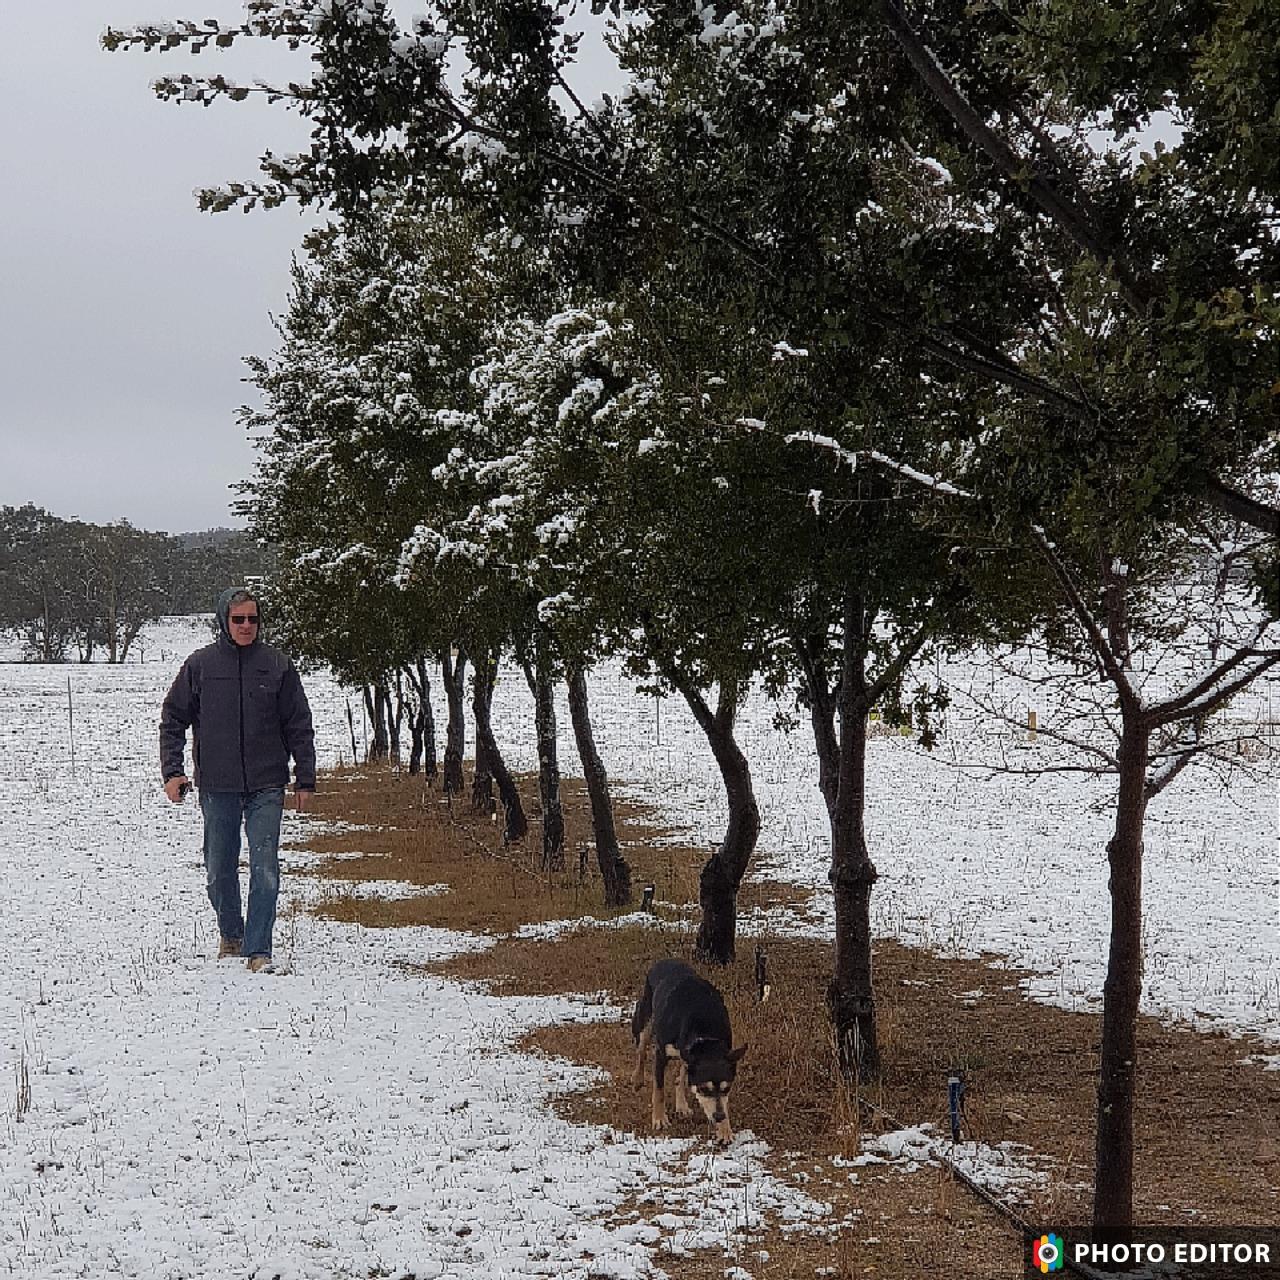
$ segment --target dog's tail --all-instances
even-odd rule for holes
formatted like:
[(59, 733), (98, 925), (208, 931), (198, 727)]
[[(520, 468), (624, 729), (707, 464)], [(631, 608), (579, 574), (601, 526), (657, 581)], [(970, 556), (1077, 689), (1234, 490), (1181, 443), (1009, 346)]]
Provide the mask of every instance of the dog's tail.
[(633, 1039), (638, 1045), (641, 1034), (651, 1019), (653, 1006), (653, 991), (650, 979), (646, 976), (643, 992), (638, 1002), (632, 1018), (632, 1027)]

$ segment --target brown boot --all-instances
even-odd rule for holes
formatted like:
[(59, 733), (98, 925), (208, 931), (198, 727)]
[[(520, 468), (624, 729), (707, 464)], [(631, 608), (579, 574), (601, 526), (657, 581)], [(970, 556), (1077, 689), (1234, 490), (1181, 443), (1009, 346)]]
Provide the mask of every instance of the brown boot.
[(220, 937), (217, 959), (240, 957), (242, 950), (242, 939), (225, 937)]
[(255, 973), (259, 972), (267, 968), (270, 964), (271, 958), (265, 955), (253, 955), (248, 958), (246, 967), (250, 972)]

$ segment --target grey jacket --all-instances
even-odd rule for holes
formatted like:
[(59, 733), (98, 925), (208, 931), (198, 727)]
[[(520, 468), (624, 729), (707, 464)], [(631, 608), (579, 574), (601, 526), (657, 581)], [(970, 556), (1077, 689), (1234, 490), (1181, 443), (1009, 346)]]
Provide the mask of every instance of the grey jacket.
[(289, 757), (294, 759), (297, 789), (315, 790), (315, 750), (311, 713), (298, 673), (286, 654), (259, 641), (244, 647), (235, 644), (228, 630), (227, 618), (232, 590), (220, 596), (217, 613), (220, 634), (214, 643), (196, 651), (185, 661), (163, 703), (160, 726), (161, 767), (164, 780), (184, 775), (185, 734), (190, 727), (193, 737), (194, 782), (203, 789), (216, 792), (246, 792), (287, 786), (289, 779)]

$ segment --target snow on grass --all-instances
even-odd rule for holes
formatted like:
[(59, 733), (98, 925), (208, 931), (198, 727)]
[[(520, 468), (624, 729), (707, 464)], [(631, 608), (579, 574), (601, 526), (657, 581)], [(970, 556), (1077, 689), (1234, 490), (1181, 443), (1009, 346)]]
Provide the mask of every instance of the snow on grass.
[(636, 911), (609, 918), (603, 918), (594, 916), (532, 923), (521, 926), (510, 935), (516, 938), (550, 940), (585, 929), (604, 929), (649, 928), (663, 927), (667, 923), (652, 913)]
[[(956, 956), (993, 955), (1032, 974), (1023, 987), (1035, 999), (1073, 1010), (1095, 1008), (1101, 1000), (1109, 932), (1106, 845), (1112, 833), (1115, 779), (1068, 773), (1021, 776), (971, 766), (1002, 752), (1018, 769), (1049, 763), (1052, 743), (991, 723), (974, 726), (954, 715), (935, 752), (924, 752), (909, 737), (880, 733), (869, 742), (867, 820), (869, 845), (879, 876), (871, 901), (875, 933)], [(1280, 793), (1274, 768), (1233, 773), (1225, 786), (1216, 773), (1193, 765), (1152, 802), (1148, 812), (1144, 866), (1144, 1012), (1280, 1041)], [(685, 829), (671, 838), (708, 846), (722, 836), (727, 814), (720, 778), (703, 736), (679, 698), (638, 697), (620, 671), (608, 669), (591, 672), (592, 716), (603, 756), (619, 791), (657, 806), (660, 820)], [(752, 927), (830, 936), (834, 919), (829, 886), (829, 825), (817, 784), (816, 755), (806, 726), (787, 732), (774, 724), (778, 706), (754, 694), (740, 712), (736, 736), (751, 766), (762, 823), (754, 871), (814, 889), (814, 900), (801, 914), (766, 912)], [(1265, 685), (1244, 699), (1236, 713), (1274, 736), (1280, 720), (1280, 690)], [(509, 678), (498, 687), (495, 704), (508, 724), (532, 722), (524, 682)], [(515, 741), (512, 754), (522, 768), (537, 763), (532, 747)], [(574, 760), (572, 742), (564, 738), (560, 758)]]
[(1009, 1202), (1026, 1201), (1029, 1193), (1044, 1186), (1048, 1180), (1047, 1174), (1029, 1163), (1030, 1149), (1023, 1144), (1004, 1142), (994, 1147), (977, 1141), (952, 1142), (937, 1135), (933, 1125), (926, 1123), (864, 1138), (860, 1155), (852, 1158), (835, 1160), (836, 1165), (856, 1169), (876, 1165), (898, 1165), (910, 1173), (923, 1166), (951, 1165), (975, 1182)]
[[(250, 976), (240, 962), (209, 959), (217, 941), (204, 891), (197, 806), (171, 807), (158, 789), (156, 731), (159, 701), (181, 658), (206, 635), (176, 622), (152, 637), (149, 654), (165, 648), (167, 661), (119, 668), (0, 667), (0, 841), (7, 863), (0, 968), (0, 1272), (46, 1277), (113, 1275), (174, 1278), (219, 1275), (302, 1278), (369, 1275), (658, 1276), (668, 1243), (721, 1246), (768, 1215), (822, 1226), (827, 1207), (771, 1178), (759, 1165), (762, 1146), (743, 1132), (727, 1152), (711, 1154), (705, 1144), (572, 1125), (553, 1114), (549, 1100), (592, 1079), (590, 1070), (513, 1049), (525, 1031), (551, 1021), (618, 1020), (621, 1012), (581, 998), (501, 999), (404, 968), (490, 941), (430, 928), (363, 930), (290, 909), (318, 890), (307, 878), (285, 875), (274, 973)], [(334, 760), (346, 736), (344, 699), (322, 678), (309, 679), (323, 759)], [(608, 1222), (620, 1204), (658, 1195), (673, 1226)], [(72, 774), (66, 680), (71, 678), (77, 766)], [(286, 843), (306, 821), (286, 812)]]
[[(408, 900), (425, 897), (438, 896), (449, 891), (449, 885), (444, 883), (424, 885), (409, 882), (390, 880), (362, 881), (321, 882), (320, 891), (314, 894), (315, 898), (321, 901), (350, 898), (359, 900), (376, 899), (387, 901)], [(286, 869), (301, 865), (286, 852), (285, 857)]]
[[(592, 1077), (587, 1069), (514, 1050), (525, 1030), (556, 1020), (620, 1019), (620, 1011), (585, 998), (502, 998), (405, 969), (491, 940), (427, 928), (364, 931), (295, 909), (327, 889), (285, 871), (275, 974), (249, 976), (240, 963), (209, 960), (216, 941), (203, 887), (197, 806), (170, 807), (157, 786), (158, 704), (181, 659), (209, 633), (174, 620), (147, 635), (146, 663), (117, 668), (0, 666), (0, 843), (6, 858), (0, 974), (0, 1269), (35, 1275), (362, 1277), (366, 1275), (651, 1276), (671, 1253), (728, 1242), (767, 1218), (810, 1229), (830, 1226), (828, 1209), (762, 1170), (762, 1145), (744, 1131), (728, 1151), (561, 1121), (548, 1102)], [(1035, 997), (1078, 1008), (1098, 999), (1105, 961), (1109, 781), (1061, 774), (1032, 780), (961, 771), (969, 743), (946, 735), (933, 756), (892, 735), (870, 744), (868, 830), (880, 877), (873, 900), (877, 931), (954, 954), (998, 953), (1034, 973), (1027, 986)], [(1275, 778), (1239, 775), (1229, 789), (1192, 768), (1152, 808), (1146, 842), (1146, 1009), (1280, 1039)], [(686, 840), (710, 844), (723, 832), (724, 796), (705, 741), (676, 701), (637, 696), (617, 670), (592, 673), (593, 718), (616, 788), (657, 804)], [(830, 932), (827, 829), (808, 735), (777, 729), (772, 705), (755, 697), (742, 712), (740, 739), (752, 764), (763, 817), (759, 869), (817, 891), (803, 930)], [(525, 682), (508, 671), (498, 686), (494, 717), (513, 766), (528, 770), (537, 762)], [(308, 676), (322, 762), (351, 755), (344, 695), (322, 676)], [(980, 1152), (974, 1175), (989, 1186), (1018, 1155)], [(661, 1224), (620, 1221), (619, 1207), (648, 1201), (662, 1208)], [(298, 842), (306, 821), (286, 812), (286, 844)], [(1008, 750), (1030, 758), (1039, 749), (1010, 735)], [(562, 760), (575, 759), (561, 705)]]

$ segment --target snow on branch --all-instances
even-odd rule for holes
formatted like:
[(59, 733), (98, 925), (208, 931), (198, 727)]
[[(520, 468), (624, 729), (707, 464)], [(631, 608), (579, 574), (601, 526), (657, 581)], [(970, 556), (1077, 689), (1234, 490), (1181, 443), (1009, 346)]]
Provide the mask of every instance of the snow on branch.
[(898, 473), (917, 484), (939, 494), (974, 500), (977, 495), (952, 483), (914, 468), (876, 450), (866, 449), (855, 451), (847, 449), (832, 437), (811, 432), (795, 432), (784, 437), (784, 443), (806, 443), (834, 454), (839, 461), (847, 463), (854, 470), (860, 459), (864, 458)]
[(811, 352), (806, 348), (795, 348), (784, 340), (780, 340), (773, 345), (771, 360), (776, 363), (788, 359), (801, 359), (808, 358)]
[[(812, 432), (798, 432), (789, 434), (782, 439), (784, 444), (805, 443), (832, 453), (838, 462), (847, 463), (851, 470), (855, 470), (858, 462), (858, 454), (847, 449), (832, 437)], [(765, 424), (752, 422), (752, 425), (762, 426)]]
[(302, 39), (312, 36), (317, 30), (323, 17), (313, 0), (290, 4), (278, 3), (273, 0), (249, 0), (247, 21), (233, 26), (225, 25), (213, 18), (199, 22), (182, 20), (140, 24), (130, 28), (118, 29), (107, 27), (100, 37), (101, 46), (110, 53), (122, 48), (139, 47), (145, 52), (170, 50), (186, 45), (196, 54), (211, 46), (229, 48), (241, 37), (263, 37), (273, 39), (288, 39), (296, 49)]
[(973, 500), (978, 496), (974, 493), (935, 476), (917, 470), (875, 450), (862, 450), (862, 455), (879, 464), (894, 470), (916, 483), (941, 494)]
[(269, 103), (284, 102), (302, 104), (315, 102), (317, 95), (313, 87), (292, 82), (282, 88), (259, 80), (250, 85), (236, 83), (221, 75), (202, 77), (183, 74), (158, 78), (152, 82), (152, 90), (160, 101), (196, 102), (206, 107), (221, 97), (238, 102), (246, 100), (251, 94), (262, 94)]
[(352, 561), (363, 561), (376, 564), (377, 557), (375, 552), (365, 544), (358, 542), (342, 550), (321, 547), (302, 553), (294, 559), (295, 569), (312, 571), (325, 575), (332, 575)]

